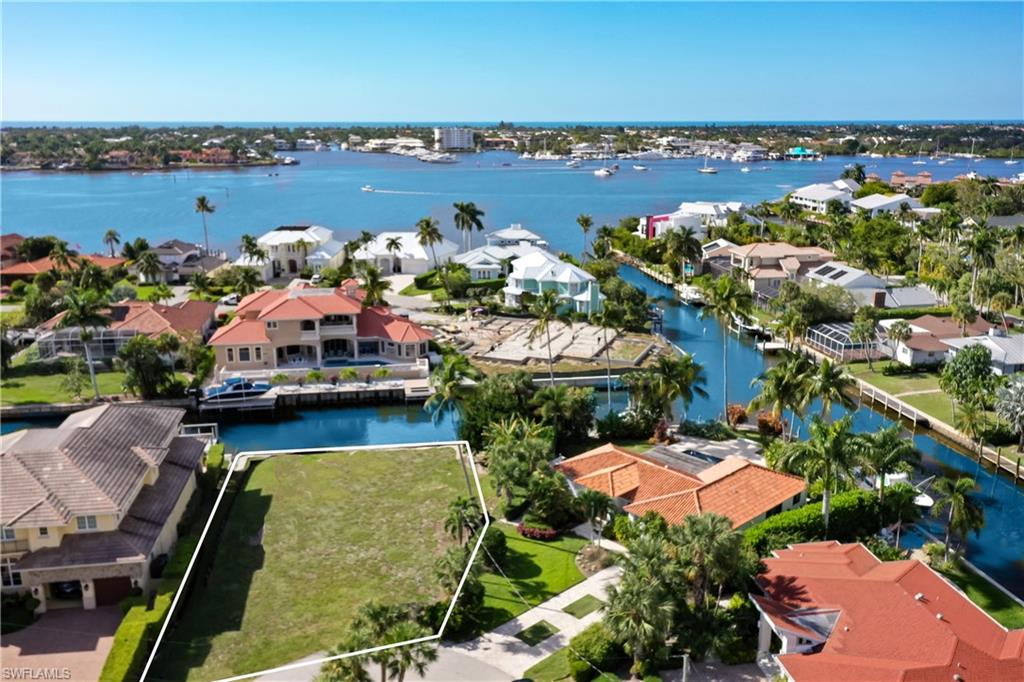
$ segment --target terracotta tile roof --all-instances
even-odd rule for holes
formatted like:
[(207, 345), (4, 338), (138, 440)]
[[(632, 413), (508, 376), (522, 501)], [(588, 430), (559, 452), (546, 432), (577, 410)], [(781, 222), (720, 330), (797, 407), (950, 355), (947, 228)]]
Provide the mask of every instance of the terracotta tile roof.
[(423, 327), (407, 319), (391, 313), (387, 308), (377, 307), (373, 308), (362, 308), (357, 318), (357, 333), (359, 337), (376, 337), (404, 343), (413, 343), (432, 339), (433, 335)]
[[(5, 276), (33, 276), (42, 272), (48, 272), (54, 269), (53, 263), (49, 257), (45, 257), (33, 261), (17, 263), (2, 269), (0, 273)], [(126, 263), (125, 258), (113, 258), (97, 254), (85, 254), (78, 257), (83, 260), (88, 261), (104, 269), (108, 269)]]
[[(933, 315), (925, 315), (908, 321), (911, 325), (924, 329), (940, 339), (958, 337), (962, 336), (960, 326), (949, 317), (940, 317)], [(975, 321), (967, 325), (967, 335), (984, 335), (994, 326), (979, 316)]]
[(555, 468), (576, 483), (630, 501), (623, 509), (638, 516), (654, 510), (671, 523), (682, 523), (687, 516), (708, 512), (729, 516), (735, 527), (739, 527), (805, 490), (805, 482), (798, 477), (773, 471), (738, 457), (729, 457), (694, 476), (643, 455), (629, 452), (610, 443), (559, 463)]
[(812, 246), (794, 246), (784, 242), (759, 242), (732, 248), (732, 252), (743, 257), (779, 258), (793, 257), (811, 255), (820, 256), (826, 259), (832, 259), (833, 253), (823, 248)]
[[(882, 563), (862, 545), (824, 542), (792, 546), (763, 561), (768, 570), (757, 579), (766, 596), (756, 599), (758, 606), (778, 629), (789, 630), (794, 624), (804, 630), (800, 635), (823, 643), (809, 653), (780, 655), (779, 661), (791, 678), (799, 682), (825, 680), (836, 682), (871, 680), (900, 682), (964, 680), (1024, 680), (1024, 630), (1007, 631), (934, 571), (915, 560)], [(808, 631), (801, 616), (814, 610), (839, 613), (828, 632)]]
[(344, 314), (358, 314), (362, 308), (361, 303), (357, 299), (347, 295), (343, 289), (296, 288), (298, 289), (271, 289), (259, 291), (244, 298), (237, 307), (237, 314), (255, 311), (260, 320), (301, 320), (320, 319), (327, 315)]
[[(201, 334), (205, 327), (213, 321), (217, 305), (209, 302), (189, 300), (170, 306), (152, 302), (126, 300), (111, 305), (104, 312), (111, 320), (108, 328), (116, 330), (130, 330), (154, 338), (165, 332), (175, 333), (180, 335), (190, 332)], [(61, 312), (40, 325), (41, 330), (55, 330), (65, 313)]]
[(210, 346), (225, 345), (252, 344), (265, 344), (271, 342), (267, 335), (265, 323), (257, 319), (244, 319), (237, 317), (225, 326), (220, 328), (213, 334), (208, 343)]

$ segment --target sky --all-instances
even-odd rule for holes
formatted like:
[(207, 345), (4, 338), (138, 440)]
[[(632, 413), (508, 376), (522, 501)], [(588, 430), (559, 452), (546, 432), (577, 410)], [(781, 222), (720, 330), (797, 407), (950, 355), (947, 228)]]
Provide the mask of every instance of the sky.
[(744, 121), (1024, 119), (1024, 3), (909, 3), (513, 4), (491, 3), (370, 4), (228, 3), (194, 4), (3, 3), (0, 107), (5, 121), (667, 121)]

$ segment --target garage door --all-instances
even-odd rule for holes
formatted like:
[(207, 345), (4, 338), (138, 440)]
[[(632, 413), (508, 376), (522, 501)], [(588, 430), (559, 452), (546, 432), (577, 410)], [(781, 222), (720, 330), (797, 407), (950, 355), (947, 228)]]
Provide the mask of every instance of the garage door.
[(94, 585), (96, 600), (98, 606), (114, 605), (124, 598), (130, 595), (132, 587), (130, 578), (125, 577), (110, 578), (98, 579), (94, 581)]

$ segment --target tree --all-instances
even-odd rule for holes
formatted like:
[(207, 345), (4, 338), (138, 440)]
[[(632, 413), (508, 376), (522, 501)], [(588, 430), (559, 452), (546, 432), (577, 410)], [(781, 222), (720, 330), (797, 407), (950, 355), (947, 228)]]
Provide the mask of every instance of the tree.
[(120, 244), (120, 234), (114, 229), (108, 229), (103, 236), (103, 241), (109, 248), (111, 258), (115, 258), (115, 247)]
[(146, 400), (159, 397), (170, 384), (170, 370), (161, 356), (154, 341), (143, 335), (136, 335), (123, 345), (118, 354), (118, 358), (124, 370), (124, 385), (125, 389)]
[(954, 426), (972, 442), (977, 444), (979, 461), (982, 455), (984, 444), (984, 435), (988, 427), (988, 419), (984, 408), (977, 396), (972, 396), (967, 400), (961, 403), (960, 408), (954, 416)]
[(60, 385), (61, 389), (69, 394), (76, 400), (81, 400), (82, 395), (88, 385), (90, 380), (85, 371), (85, 364), (80, 357), (69, 357), (63, 363), (63, 374), (61, 378)]
[[(392, 650), (387, 666), (389, 677), (398, 682), (404, 682), (407, 672), (412, 669), (421, 678), (425, 673), (428, 665), (436, 661), (438, 657), (436, 642), (424, 641), (405, 645)], [(393, 626), (389, 633), (389, 637), (393, 642), (411, 641), (428, 637), (433, 634), (431, 630), (417, 623), (410, 621), (403, 621)]]
[(891, 358), (894, 364), (897, 357), (899, 345), (908, 342), (913, 334), (910, 324), (905, 320), (900, 319), (892, 323), (886, 331), (886, 336), (892, 348), (892, 354)]
[(978, 312), (971, 301), (961, 295), (955, 294), (952, 298), (952, 309), (950, 315), (951, 319), (960, 327), (962, 336), (966, 336), (967, 329), (968, 325), (972, 324), (977, 320)]
[(95, 398), (99, 399), (100, 395), (91, 354), (90, 344), (94, 329), (108, 327), (110, 319), (105, 312), (105, 302), (96, 291), (81, 291), (71, 290), (64, 296), (65, 313), (56, 324), (57, 328), (78, 328), (79, 340), (82, 344)]
[(471, 364), (467, 356), (457, 353), (444, 354), (441, 364), (435, 368), (430, 377), (430, 383), (433, 391), (425, 403), (425, 408), (431, 411), (435, 423), (445, 411), (450, 413), (453, 423), (456, 411), (461, 413), (463, 402), (471, 391), (472, 382), (480, 378), (481, 372)]
[(155, 286), (148, 296), (149, 301), (160, 303), (166, 300), (170, 300), (174, 297), (174, 293), (166, 283), (161, 282)]
[(210, 291), (212, 284), (210, 278), (205, 272), (197, 271), (189, 279), (189, 286), (192, 291), (200, 297), (205, 295)]
[(542, 386), (534, 395), (532, 401), (536, 414), (544, 425), (550, 426), (553, 431), (556, 450), (566, 443), (585, 439), (593, 422), (594, 402), (592, 388), (572, 387), (561, 384)]
[(998, 238), (995, 231), (989, 229), (983, 220), (973, 228), (970, 238), (961, 243), (961, 255), (971, 263), (972, 278), (971, 276), (970, 302), (973, 306), (976, 302), (975, 293), (978, 277), (981, 270), (995, 267), (995, 255), (998, 248)]
[(494, 483), (497, 494), (504, 496), (507, 506), (512, 504), (514, 494), (528, 485), (530, 476), (545, 465), (552, 457), (552, 440), (548, 434), (550, 429), (541, 426), (538, 422), (527, 420), (519, 416), (501, 419), (491, 424), (486, 433), (487, 470)]
[(170, 332), (164, 332), (158, 336), (155, 341), (157, 351), (166, 356), (172, 381), (174, 378), (174, 371), (175, 355), (182, 347), (181, 339), (177, 334)]
[(258, 271), (253, 268), (244, 266), (236, 268), (236, 275), (234, 288), (236, 293), (243, 297), (247, 296), (255, 292), (263, 285), (263, 281)]
[[(437, 269), (446, 295), (446, 300), (450, 300), (451, 296), (447, 279), (441, 271), (440, 264), (437, 260), (436, 254), (435, 245), (442, 242), (443, 238), (437, 220), (429, 217), (423, 217), (416, 223), (417, 233), (417, 240), (420, 245), (431, 250), (431, 262), (434, 268)], [(446, 308), (450, 306), (446, 301)]]
[(260, 264), (265, 262), (269, 258), (267, 251), (260, 246), (257, 238), (249, 234), (243, 234), (241, 238), (241, 252), (249, 260), (254, 263)]
[(897, 482), (889, 488), (886, 498), (886, 509), (897, 518), (895, 545), (899, 549), (902, 528), (907, 523), (913, 523), (921, 516), (921, 510), (915, 502), (920, 492), (907, 482)]
[(69, 274), (77, 261), (76, 256), (73, 251), (69, 250), (65, 241), (58, 241), (53, 244), (52, 249), (49, 254), (49, 258), (53, 264), (54, 269), (61, 274)]
[(588, 235), (593, 225), (593, 219), (589, 214), (581, 214), (576, 217), (576, 222), (583, 234), (583, 249), (582, 253), (584, 258), (586, 257), (588, 246)]
[(831, 497), (837, 484), (841, 481), (848, 480), (862, 450), (861, 438), (850, 432), (852, 416), (848, 415), (830, 424), (815, 415), (809, 425), (807, 441), (789, 443), (783, 452), (780, 462), (784, 469), (802, 474), (809, 482), (821, 481), (823, 487), (822, 512), (825, 531), (828, 532)]
[(788, 223), (794, 223), (801, 213), (801, 207), (787, 198), (786, 200), (782, 202), (779, 208), (779, 216)]
[(807, 319), (799, 309), (787, 307), (779, 318), (776, 327), (776, 331), (782, 334), (786, 340), (786, 347), (792, 349), (796, 345), (796, 341), (805, 335), (809, 325)]
[(549, 368), (549, 376), (551, 384), (554, 385), (553, 358), (551, 344), (551, 324), (557, 320), (569, 324), (568, 319), (560, 313), (561, 304), (555, 290), (544, 290), (533, 302), (530, 307), (531, 314), (537, 319), (528, 336), (528, 342), (531, 343), (539, 337), (545, 334)]
[(973, 494), (976, 488), (976, 483), (973, 478), (963, 477), (955, 480), (944, 477), (936, 480), (933, 489), (938, 496), (932, 508), (932, 515), (939, 519), (946, 512), (946, 526), (944, 560), (948, 561), (949, 557), (951, 537), (954, 532), (959, 536), (961, 543), (965, 541), (968, 534), (972, 531), (979, 534), (984, 525), (984, 510)]
[(822, 402), (821, 414), (824, 419), (829, 420), (832, 405), (837, 404), (851, 411), (856, 405), (855, 401), (846, 392), (855, 386), (855, 381), (842, 366), (834, 363), (828, 358), (823, 358), (815, 370), (809, 374), (807, 386), (807, 403), (816, 398)]
[(201, 215), (203, 227), (205, 252), (209, 255), (210, 251), (206, 215), (215, 213), (216, 207), (208, 199), (205, 195), (201, 195), (196, 198), (194, 205), (194, 211)]
[(387, 252), (393, 256), (402, 251), (402, 237), (397, 236), (388, 237), (385, 243), (385, 248)]
[(873, 371), (872, 358), (878, 335), (877, 326), (877, 310), (870, 306), (860, 306), (854, 315), (852, 328), (850, 332), (850, 340), (863, 346), (869, 369)]
[(457, 202), (452, 205), (456, 210), (454, 218), (455, 227), (462, 233), (463, 243), (463, 250), (466, 251), (472, 248), (472, 232), (474, 228), (481, 231), (485, 228), (481, 220), (486, 213), (476, 207), (474, 203), (470, 202)]
[(694, 605), (699, 609), (703, 608), (713, 579), (720, 585), (739, 571), (743, 534), (733, 529), (732, 521), (727, 517), (712, 513), (703, 513), (686, 517), (683, 524), (672, 527), (669, 532), (673, 543), (679, 547), (681, 564), (692, 588)]
[(623, 644), (633, 660), (630, 670), (632, 675), (639, 676), (645, 673), (647, 655), (664, 642), (671, 626), (675, 609), (673, 601), (669, 598), (660, 580), (648, 578), (636, 571), (625, 571), (619, 583), (608, 587), (603, 621), (615, 640)]
[(622, 312), (619, 306), (606, 300), (603, 305), (601, 310), (591, 314), (591, 322), (601, 327), (603, 336), (604, 353), (606, 362), (606, 388), (608, 411), (612, 412), (612, 390), (610, 344), (608, 337), (608, 329), (614, 329), (617, 336), (622, 323)]
[[(777, 417), (781, 417), (788, 408), (793, 416), (791, 423), (796, 421), (797, 417), (802, 415), (808, 403), (809, 387), (814, 367), (805, 357), (797, 353), (787, 352), (779, 363), (767, 369), (753, 381), (751, 385), (760, 387), (759, 392), (748, 405), (749, 412), (767, 408)], [(784, 436), (788, 439), (791, 435), (784, 432)]]
[(664, 245), (663, 258), (675, 278), (680, 278), (685, 271), (683, 266), (687, 262), (699, 262), (702, 256), (702, 250), (700, 241), (692, 229), (687, 227), (667, 231), (661, 238)]
[(163, 265), (155, 252), (148, 250), (138, 256), (135, 262), (136, 267), (146, 282), (156, 282), (158, 276), (163, 270)]
[(452, 537), (457, 539), (460, 545), (464, 543), (464, 538), (470, 538), (475, 530), (482, 525), (481, 512), (477, 502), (470, 498), (461, 496), (451, 502), (448, 506), (444, 524), (444, 528)]
[(981, 344), (973, 344), (958, 351), (944, 366), (939, 382), (940, 388), (958, 403), (970, 402), (976, 396), (987, 395), (991, 392), (993, 381), (991, 351)]
[[(721, 276), (711, 284), (702, 287), (706, 303), (701, 312), (701, 317), (712, 316), (717, 318), (726, 328), (730, 328), (734, 320), (746, 322), (752, 314), (753, 304), (752, 294), (744, 285), (731, 276)], [(727, 413), (729, 401), (728, 396), (728, 343), (723, 339), (723, 418)]]
[(664, 418), (671, 423), (674, 419), (673, 406), (678, 399), (683, 402), (684, 410), (688, 409), (695, 396), (706, 398), (708, 394), (703, 387), (706, 383), (706, 379), (703, 366), (693, 360), (692, 355), (662, 355), (658, 357), (655, 365), (652, 369), (653, 387)]
[(995, 408), (997, 416), (1008, 424), (1019, 437), (1018, 446), (1018, 452), (1024, 451), (1024, 374), (1015, 374), (1002, 386), (997, 390)]
[(131, 263), (137, 262), (142, 254), (150, 250), (149, 242), (144, 238), (141, 237), (124, 243), (122, 247), (121, 255)]
[(920, 463), (921, 457), (910, 439), (904, 438), (901, 427), (896, 423), (879, 431), (863, 434), (862, 439), (861, 466), (868, 473), (877, 479), (879, 502), (885, 502), (886, 477), (892, 474), (907, 472)]
[(584, 487), (577, 496), (577, 502), (591, 528), (591, 535), (599, 548), (601, 537), (605, 522), (610, 514), (617, 508), (613, 500), (603, 492)]
[(852, 167), (846, 168), (843, 171), (840, 177), (846, 179), (851, 179), (859, 184), (863, 184), (866, 178), (866, 173), (864, 165), (860, 163), (855, 163)]
[(392, 289), (392, 282), (384, 278), (381, 269), (368, 261), (362, 261), (359, 268), (362, 281), (362, 288), (365, 294), (361, 304), (364, 308), (380, 306), (386, 306), (387, 302), (384, 297), (386, 293)]

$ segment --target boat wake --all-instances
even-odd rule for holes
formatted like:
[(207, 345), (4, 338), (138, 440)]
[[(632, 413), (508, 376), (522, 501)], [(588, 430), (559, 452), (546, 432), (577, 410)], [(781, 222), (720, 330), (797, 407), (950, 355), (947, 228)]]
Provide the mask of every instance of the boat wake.
[(436, 196), (440, 196), (443, 194), (439, 192), (411, 191), (397, 190), (377, 189), (373, 189), (373, 193), (380, 194), (405, 195)]

